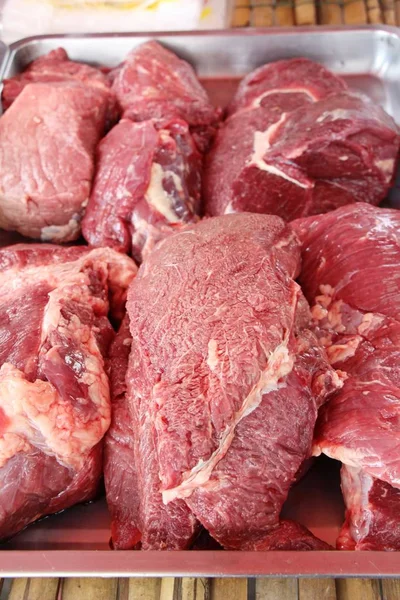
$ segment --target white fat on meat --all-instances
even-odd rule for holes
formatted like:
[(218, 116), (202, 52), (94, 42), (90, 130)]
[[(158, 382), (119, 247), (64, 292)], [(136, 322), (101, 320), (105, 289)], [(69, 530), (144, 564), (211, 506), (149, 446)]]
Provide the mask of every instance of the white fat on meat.
[(342, 362), (354, 356), (362, 340), (361, 336), (355, 336), (347, 340), (346, 343), (338, 344), (334, 344), (330, 346), (326, 349), (327, 356), (329, 361), (331, 365), (337, 364), (338, 362)]
[(383, 160), (379, 160), (375, 161), (375, 165), (385, 176), (387, 181), (390, 182), (393, 176), (395, 161), (394, 159), (387, 159)]
[(81, 221), (81, 215), (74, 215), (67, 224), (63, 225), (57, 225), (47, 226), (41, 229), (40, 238), (42, 242), (65, 242), (75, 240), (79, 235), (81, 227), (80, 223)]
[[(264, 395), (276, 390), (285, 384), (280, 382), (292, 371), (294, 364), (294, 358), (289, 352), (287, 347), (288, 339), (285, 339), (271, 354), (268, 360), (266, 368), (261, 372), (258, 380), (244, 400), (241, 407), (234, 415), (223, 434), (218, 447), (206, 461), (202, 460), (188, 472), (184, 473), (181, 484), (173, 488), (162, 491), (163, 503), (167, 504), (176, 499), (189, 497), (195, 489), (204, 486), (209, 480), (215, 467), (226, 454), (234, 438), (236, 428), (240, 421), (253, 412), (261, 403)], [(207, 363), (212, 371), (218, 362), (218, 348), (215, 340), (210, 340), (208, 347), (208, 355)]]
[(368, 535), (372, 517), (372, 513), (369, 509), (369, 494), (374, 482), (373, 478), (361, 470), (343, 465), (341, 471), (341, 485), (347, 510), (351, 510), (350, 532), (353, 539), (356, 543), (360, 542)]
[(46, 454), (54, 456), (64, 465), (79, 470), (83, 465), (91, 449), (102, 439), (110, 424), (110, 402), (108, 380), (103, 370), (102, 357), (86, 357), (85, 366), (88, 370), (88, 376), (92, 375), (97, 382), (89, 387), (89, 394), (92, 401), (96, 401), (97, 414), (94, 420), (86, 420), (79, 409), (79, 397), (75, 409), (70, 403), (66, 404), (59, 396), (57, 390), (49, 382), (38, 380), (31, 382), (26, 379), (24, 373), (9, 363), (4, 363), (0, 370), (0, 406), (4, 423), (0, 440), (0, 468), (19, 451), (26, 451), (32, 446), (38, 448)]
[(274, 135), (286, 118), (286, 114), (283, 113), (280, 119), (263, 132), (259, 131), (254, 132), (253, 153), (248, 163), (249, 166), (254, 165), (259, 169), (286, 180), (304, 189), (310, 189), (313, 185), (312, 181), (301, 182), (285, 173), (285, 172), (273, 165), (268, 163), (265, 158), (266, 154), (271, 146), (271, 140)]
[[(17, 453), (37, 448), (48, 455), (55, 456), (60, 463), (77, 470), (82, 468), (90, 451), (102, 438), (109, 427), (111, 414), (109, 385), (103, 358), (92, 326), (81, 322), (77, 314), (64, 318), (61, 310), (69, 301), (78, 302), (97, 311), (108, 313), (108, 299), (92, 296), (90, 290), (91, 283), (86, 267), (99, 260), (104, 269), (104, 276), (109, 282), (110, 289), (117, 288), (114, 293), (118, 298), (123, 296), (136, 271), (136, 267), (130, 259), (109, 249), (95, 249), (74, 261), (49, 265), (46, 269), (33, 265), (25, 268), (13, 267), (0, 273), (0, 285), (7, 285), (17, 291), (29, 279), (40, 282), (39, 276), (45, 277), (44, 282), (55, 289), (48, 294), (48, 300), (43, 316), (39, 353), (39, 360), (53, 364), (63, 360), (74, 372), (76, 381), (87, 387), (85, 398), (75, 398), (73, 402), (66, 401), (50, 382), (39, 379), (32, 381), (28, 380), (23, 372), (7, 361), (0, 367), (0, 416), (2, 423), (0, 439), (0, 468)], [(73, 347), (79, 348), (79, 364), (73, 362), (73, 356), (60, 357), (57, 346), (47, 343), (54, 330)], [(93, 410), (86, 411), (81, 408), (90, 403)]]
[(165, 190), (163, 186), (163, 181), (166, 177), (171, 176), (179, 193), (183, 191), (181, 180), (176, 174), (171, 171), (164, 171), (161, 165), (157, 163), (153, 163), (151, 169), (151, 175), (150, 182), (145, 195), (145, 198), (149, 205), (159, 212), (170, 223), (178, 222), (180, 220), (173, 208), (173, 200)]
[(260, 106), (263, 99), (271, 95), (280, 94), (303, 94), (307, 96), (314, 102), (318, 100), (318, 97), (313, 94), (308, 88), (298, 87), (294, 87), (290, 88), (275, 88), (267, 91), (262, 94), (255, 99), (252, 104), (250, 108), (257, 108)]
[(339, 120), (348, 120), (354, 117), (354, 112), (347, 109), (336, 109), (334, 110), (325, 112), (318, 118), (316, 122), (318, 123), (322, 122), (326, 120), (334, 121)]

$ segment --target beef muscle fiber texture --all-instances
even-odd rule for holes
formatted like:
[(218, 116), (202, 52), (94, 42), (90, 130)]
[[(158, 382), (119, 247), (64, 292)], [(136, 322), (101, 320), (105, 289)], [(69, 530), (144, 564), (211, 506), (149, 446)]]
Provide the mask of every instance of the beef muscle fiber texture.
[[(341, 383), (308, 327), (309, 316), (308, 307), (294, 278), (299, 272), (299, 245), (291, 229), (275, 216), (243, 214), (205, 220), (161, 241), (141, 267), (128, 295), (131, 342), (124, 408), (129, 411), (132, 421), (117, 418), (109, 433), (107, 445), (124, 444), (124, 459), (106, 463), (107, 495), (113, 506), (113, 536), (121, 548), (140, 543), (143, 549), (184, 548), (190, 545), (200, 522), (223, 547), (233, 549), (253, 549), (284, 544), (275, 531), (296, 531), (290, 524), (280, 525), (279, 516), (282, 505), (302, 463), (310, 454), (313, 431), (318, 408)], [(132, 501), (129, 507), (122, 497), (118, 511), (118, 486), (123, 478), (129, 478)], [(133, 432), (133, 447), (123, 441), (129, 430)], [(299, 543), (299, 547), (312, 547), (314, 543)], [(305, 530), (298, 529), (303, 539)]]
[(229, 117), (217, 134), (213, 147), (207, 158), (204, 179), (204, 194), (207, 214), (214, 215), (245, 211), (277, 214), (287, 221), (304, 216), (327, 212), (343, 205), (361, 201), (377, 204), (384, 198), (392, 183), (396, 167), (400, 140), (398, 128), (392, 118), (367, 98), (350, 92), (345, 82), (320, 65), (306, 59), (291, 59), (265, 65), (244, 79), (229, 109)]
[(219, 118), (219, 112), (212, 105), (205, 90), (200, 83), (193, 69), (189, 63), (179, 58), (172, 52), (155, 41), (149, 41), (133, 49), (124, 62), (110, 73), (112, 81), (112, 89), (116, 95), (121, 107), (124, 117), (136, 121), (145, 121), (151, 119), (157, 124), (161, 125), (167, 121), (177, 119), (184, 120), (189, 126), (198, 147), (202, 152), (206, 149), (215, 131)]
[(100, 143), (97, 150), (97, 169), (92, 191), (82, 225), (83, 235), (91, 245), (112, 247), (117, 250), (132, 254), (138, 261), (150, 250), (160, 238), (183, 224), (195, 221), (200, 210), (201, 174), (202, 161), (185, 122), (177, 120), (169, 122), (163, 129), (157, 130), (152, 121), (137, 123), (123, 118)]
[(343, 387), (321, 411), (316, 430), (314, 445), (314, 455), (323, 453), (342, 462), (342, 488), (347, 509), (345, 524), (338, 540), (338, 547), (346, 549), (398, 550), (400, 546), (400, 523), (398, 505), (400, 490), (400, 459), (398, 451), (400, 440), (400, 321), (398, 317), (400, 305), (399, 293), (400, 263), (400, 213), (396, 210), (378, 208), (362, 203), (344, 207), (326, 215), (301, 219), (293, 224), (303, 244), (303, 267), (300, 279), (305, 293), (311, 304), (316, 332), (324, 345), (331, 364), (346, 373), (347, 378)]
[(89, 198), (94, 169), (94, 149), (104, 131), (107, 100), (107, 94), (101, 89), (74, 82), (45, 84), (41, 83), (27, 85), (12, 105), (0, 118), (0, 228), (16, 231), (25, 236), (48, 242), (64, 242), (78, 239), (80, 231), (80, 221)]

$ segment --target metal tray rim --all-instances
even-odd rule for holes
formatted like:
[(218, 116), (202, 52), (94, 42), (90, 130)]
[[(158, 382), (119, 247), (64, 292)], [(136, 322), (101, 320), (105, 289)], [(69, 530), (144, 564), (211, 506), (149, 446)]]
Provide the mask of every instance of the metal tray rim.
[(8, 47), (11, 52), (28, 43), (35, 41), (56, 39), (60, 38), (65, 39), (93, 39), (126, 37), (131, 38), (142, 37), (182, 37), (193, 36), (197, 37), (224, 36), (240, 37), (257, 35), (255, 36), (268, 35), (275, 36), (284, 34), (285, 35), (297, 36), (299, 34), (317, 34), (322, 32), (359, 31), (382, 31), (393, 34), (400, 37), (400, 27), (381, 24), (367, 24), (363, 25), (331, 25), (313, 26), (254, 28), (256, 27), (236, 28), (230, 28), (219, 30), (204, 30), (172, 31), (130, 32), (117, 32), (85, 33), (74, 34), (69, 33), (63, 34), (45, 34), (34, 36), (28, 36), (10, 44)]
[(62, 576), (141, 577), (184, 576), (207, 577), (223, 577), (227, 576), (244, 577), (368, 577), (397, 577), (400, 570), (400, 552), (309, 551), (311, 552), (291, 551), (250, 552), (246, 551), (131, 551), (84, 550), (21, 551), (1, 552), (0, 573), (3, 577), (19, 577)]

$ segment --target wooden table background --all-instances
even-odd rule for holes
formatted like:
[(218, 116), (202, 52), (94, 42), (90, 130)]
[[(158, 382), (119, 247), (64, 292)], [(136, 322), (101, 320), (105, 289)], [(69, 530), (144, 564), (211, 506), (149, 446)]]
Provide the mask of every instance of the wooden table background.
[(338, 25), (345, 24), (349, 25), (372, 24), (400, 25), (400, 0), (235, 0), (236, 7), (233, 16), (233, 26), (238, 27), (252, 26), (257, 27), (289, 26), (322, 25)]
[[(67, 579), (49, 578), (0, 579), (0, 600), (400, 600), (400, 580), (338, 579), (245, 579), (145, 578), (115, 579), (89, 578), (71, 578)], [(286, 27), (324, 24), (328, 25), (382, 23), (389, 25), (400, 25), (400, 0), (235, 0), (232, 26), (237, 27)]]
[(59, 579), (55, 578), (43, 579), (23, 579), (4, 580), (2, 592), (0, 596), (1, 600), (400, 600), (400, 580), (339, 579), (262, 579), (252, 580), (227, 578), (223, 579), (168, 578), (158, 579), (153, 578), (121, 579), (81, 578)]

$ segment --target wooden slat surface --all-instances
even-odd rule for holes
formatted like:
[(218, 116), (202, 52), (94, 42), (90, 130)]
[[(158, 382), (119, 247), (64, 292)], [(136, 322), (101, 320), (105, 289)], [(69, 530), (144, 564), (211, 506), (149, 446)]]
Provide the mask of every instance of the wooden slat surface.
[(336, 581), (336, 588), (337, 600), (381, 600), (381, 594), (380, 592), (381, 588), (379, 580), (360, 579), (355, 578), (353, 579), (340, 579)]
[(298, 596), (298, 600), (337, 600), (335, 580), (326, 578), (327, 579), (303, 579), (299, 580)]
[(120, 578), (79, 578), (59, 579), (55, 578), (37, 579), (20, 578), (12, 581), (6, 580), (4, 587), (0, 578), (0, 600), (400, 600), (400, 579), (385, 580), (353, 579), (299, 579), (292, 578), (282, 579), (276, 578), (251, 580), (230, 578), (222, 579), (192, 578)]
[(400, 0), (235, 0), (235, 8), (233, 13), (232, 26), (237, 27), (263, 27), (324, 24), (329, 25), (348, 24), (346, 25), (375, 24), (400, 25)]

